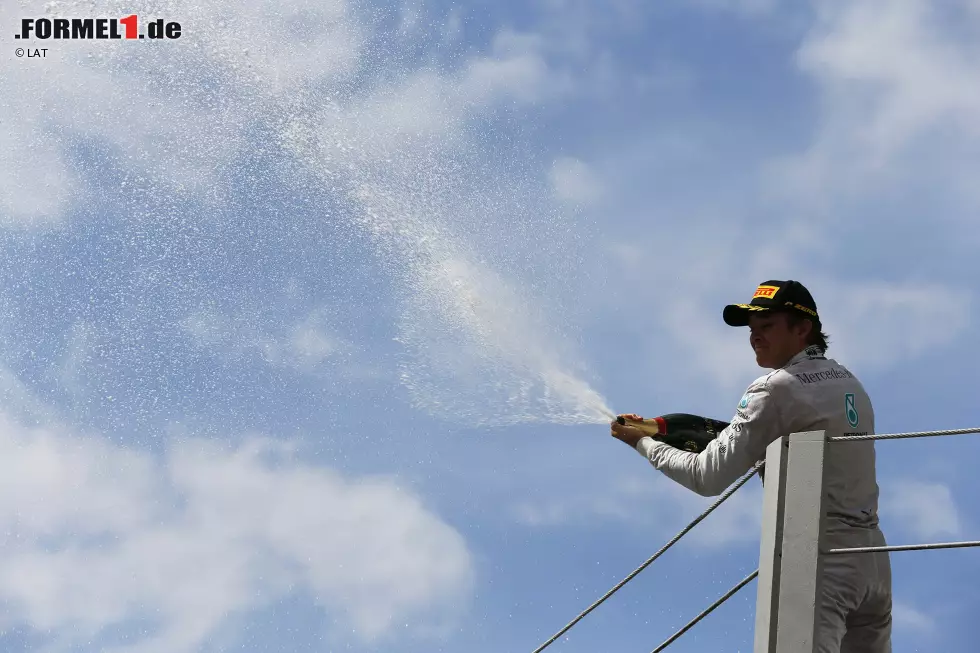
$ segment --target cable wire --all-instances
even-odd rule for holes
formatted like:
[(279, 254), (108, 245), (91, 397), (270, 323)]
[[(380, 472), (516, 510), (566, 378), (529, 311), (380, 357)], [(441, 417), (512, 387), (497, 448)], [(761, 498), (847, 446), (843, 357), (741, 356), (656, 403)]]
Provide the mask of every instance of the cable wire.
[(829, 437), (828, 441), (832, 442), (849, 441), (891, 439), (899, 439), (967, 434), (974, 433), (980, 433), (980, 427), (971, 428), (937, 431), (916, 432), (891, 434), (879, 434), (840, 436)]
[(976, 547), (980, 547), (980, 541), (966, 541), (962, 542), (889, 546), (847, 548), (831, 549), (824, 552), (827, 554), (843, 554), (856, 553), (879, 552), (925, 550)]
[(630, 574), (549, 639), (531, 653), (539, 653), (549, 646), (582, 619), (658, 558), (719, 506), (756, 474), (763, 465), (765, 461), (758, 461), (753, 468), (719, 497), (717, 501), (713, 504), (646, 561)]
[(714, 610), (730, 598), (746, 585), (758, 576), (759, 570), (757, 569), (730, 590), (686, 625), (658, 647), (651, 653), (659, 653), (676, 640)]

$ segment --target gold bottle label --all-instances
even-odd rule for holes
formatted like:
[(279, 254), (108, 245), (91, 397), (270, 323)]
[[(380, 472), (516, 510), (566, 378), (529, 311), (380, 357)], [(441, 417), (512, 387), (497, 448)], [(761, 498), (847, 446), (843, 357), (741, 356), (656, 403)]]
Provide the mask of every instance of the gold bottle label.
[(617, 417), (617, 421), (619, 424), (626, 425), (637, 428), (651, 436), (655, 436), (660, 435), (660, 428), (658, 423), (654, 418), (646, 419), (634, 419), (621, 415)]

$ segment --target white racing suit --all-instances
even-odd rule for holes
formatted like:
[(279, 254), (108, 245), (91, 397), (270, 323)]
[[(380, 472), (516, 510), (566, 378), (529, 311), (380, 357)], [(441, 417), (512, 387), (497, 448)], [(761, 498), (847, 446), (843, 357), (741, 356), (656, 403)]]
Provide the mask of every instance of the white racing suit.
[[(861, 383), (845, 368), (812, 346), (792, 358), (785, 366), (759, 378), (750, 385), (739, 404), (734, 420), (699, 454), (684, 451), (645, 436), (635, 449), (668, 477), (703, 496), (717, 496), (765, 456), (767, 445), (779, 437), (796, 432), (824, 430), (833, 435), (874, 434), (873, 406)], [(888, 552), (825, 556), (824, 560), (823, 593), (815, 650), (819, 653), (891, 653), (891, 570)], [(878, 491), (873, 440), (828, 444), (825, 456), (826, 509), (827, 513), (826, 544), (830, 549), (886, 545), (877, 517)]]

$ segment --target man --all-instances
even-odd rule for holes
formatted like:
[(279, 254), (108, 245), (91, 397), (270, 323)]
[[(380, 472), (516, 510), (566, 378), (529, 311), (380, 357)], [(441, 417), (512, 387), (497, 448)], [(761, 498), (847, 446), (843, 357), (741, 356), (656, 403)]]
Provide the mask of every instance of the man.
[[(716, 435), (688, 433), (681, 438), (690, 452), (677, 447), (678, 436), (671, 434), (672, 415), (657, 418), (661, 434), (656, 437), (634, 427), (613, 421), (612, 435), (635, 449), (669, 478), (704, 496), (718, 495), (765, 456), (767, 446), (777, 438), (795, 432), (823, 430), (836, 435), (874, 433), (874, 416), (871, 401), (857, 378), (837, 361), (825, 357), (827, 343), (814, 299), (800, 282), (772, 280), (759, 285), (750, 303), (725, 306), (722, 319), (732, 327), (749, 326), (750, 342), (759, 366), (774, 370), (752, 382), (739, 403), (734, 420)], [(824, 560), (823, 595), (815, 650), (819, 653), (891, 653), (891, 568), (887, 552), (827, 556)], [(827, 543), (831, 548), (885, 546), (877, 515), (878, 491), (873, 440), (828, 444), (825, 460), (826, 479)], [(693, 422), (686, 418), (685, 428)]]

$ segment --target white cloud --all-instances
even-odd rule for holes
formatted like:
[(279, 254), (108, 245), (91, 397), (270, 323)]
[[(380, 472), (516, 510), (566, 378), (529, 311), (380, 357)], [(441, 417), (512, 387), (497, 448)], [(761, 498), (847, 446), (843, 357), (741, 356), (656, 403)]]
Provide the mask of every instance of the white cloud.
[(502, 30), (493, 37), (490, 53), (471, 56), (462, 61), (457, 69), (445, 71), (422, 67), (395, 75), (385, 84), (369, 88), (363, 96), (329, 98), (308, 112), (290, 112), (284, 121), (284, 143), (326, 178), (325, 182), (347, 188), (371, 182), (378, 176), (397, 175), (387, 186), (396, 186), (406, 175), (417, 174), (420, 166), (428, 167), (436, 180), (447, 170), (434, 168), (447, 162), (442, 160), (475, 146), (466, 133), (466, 121), (480, 118), (498, 106), (522, 106), (553, 99), (571, 91), (571, 84), (566, 74), (551, 67), (545, 57), (545, 42), (538, 34)]
[(514, 100), (531, 103), (556, 96), (570, 89), (570, 80), (558, 71), (551, 69), (544, 56), (545, 44), (541, 36), (533, 33), (521, 33), (510, 30), (502, 30), (493, 37), (491, 55), (471, 59), (460, 77), (457, 89), (468, 102), (483, 106), (504, 100)]
[[(5, 226), (21, 226), (36, 227), (58, 222), (64, 210), (72, 200), (85, 202), (77, 175), (62, 157), (60, 139), (57, 134), (40, 124), (34, 111), (30, 110), (22, 94), (24, 88), (19, 86), (19, 92), (8, 94), (7, 107), (0, 105), (0, 112), (6, 107), (19, 123), (11, 126), (11, 118), (3, 116), (4, 129), (0, 130), (0, 150), (6, 153), (0, 160), (0, 218)], [(8, 73), (0, 72), (0, 86), (10, 89), (16, 86), (11, 82), (8, 65)]]
[[(803, 155), (775, 163), (786, 173), (777, 173), (777, 187), (825, 205), (837, 198), (861, 195), (925, 179), (929, 185), (974, 204), (980, 198), (973, 183), (980, 165), (980, 92), (975, 72), (980, 67), (979, 18), (963, 0), (940, 4), (926, 0), (823, 0), (815, 2), (818, 20), (800, 48), (797, 60), (801, 70), (812, 76), (819, 85), (823, 110), (818, 137)], [(947, 220), (961, 212), (945, 210)]]
[(325, 332), (316, 325), (307, 322), (296, 326), (292, 331), (289, 343), (290, 353), (298, 359), (305, 362), (316, 363), (332, 356), (339, 348), (337, 341), (329, 334)]
[(574, 157), (560, 157), (554, 161), (549, 176), (553, 192), (560, 201), (582, 205), (590, 205), (601, 199), (604, 189), (601, 181), (590, 165)]
[[(719, 206), (714, 192), (697, 195), (703, 179), (673, 195), (673, 188), (653, 195), (626, 187), (612, 190), (603, 211), (635, 215), (633, 231), (609, 234), (602, 258), (613, 285), (623, 289), (608, 311), (622, 328), (649, 344), (648, 351), (635, 351), (646, 370), (670, 369), (673, 383), (685, 375), (733, 393), (764, 371), (754, 366), (744, 331), (725, 328), (720, 315), (723, 304), (748, 298), (754, 285), (767, 278), (799, 278), (813, 291), (832, 339), (831, 355), (861, 374), (889, 369), (960, 341), (970, 330), (975, 301), (968, 278), (946, 285), (921, 281), (928, 259), (897, 274), (882, 260), (882, 273), (852, 272), (853, 246), (867, 247), (875, 261), (891, 249), (889, 219), (905, 228), (923, 219), (917, 210), (933, 211), (922, 224), (930, 239), (961, 238), (956, 245), (979, 236), (974, 219), (980, 200), (975, 180), (980, 174), (980, 86), (975, 81), (980, 49), (969, 37), (980, 29), (977, 12), (968, 15), (962, 2), (940, 4), (914, 0), (893, 1), (816, 1), (818, 21), (807, 34), (796, 59), (802, 72), (817, 82), (818, 128), (811, 144), (796, 156), (761, 161), (763, 190), (772, 194), (760, 204), (749, 198)], [(677, 152), (665, 150), (658, 129), (635, 140), (639, 151), (656, 153), (668, 162), (679, 161)], [(839, 238), (835, 230), (848, 218), (862, 239), (866, 222), (881, 222), (881, 230), (866, 243)], [(621, 150), (602, 163), (612, 184), (636, 167)], [(697, 144), (705, 136), (699, 131), (675, 136), (679, 140)], [(962, 228), (949, 233), (941, 222), (960, 218)], [(747, 165), (741, 159), (727, 164), (737, 170)], [(840, 277), (827, 272), (839, 263)]]
[(189, 437), (176, 438), (163, 459), (114, 444), (100, 436), (76, 433), (60, 426), (24, 427), (4, 415), (0, 417), (0, 475), (5, 486), (0, 498), (0, 528), (6, 535), (0, 546), (0, 595), (6, 607), (0, 620), (4, 628), (25, 627), (53, 637), (51, 651), (66, 651), (97, 642), (101, 631), (141, 619), (151, 624), (123, 650), (145, 652), (195, 651), (228, 620), (266, 607), (295, 590), (305, 590), (341, 630), (367, 642), (392, 634), (432, 632), (433, 627), (452, 619), (468, 595), (472, 581), (471, 557), (461, 536), (427, 509), (418, 497), (387, 478), (348, 478), (331, 470), (298, 461), (290, 445), (252, 436), (237, 445)]
[(386, 84), (373, 88), (363, 97), (330, 99), (308, 112), (291, 112), (285, 118), (284, 141), (292, 150), (326, 176), (327, 183), (362, 183), (371, 176), (392, 172), (406, 174), (397, 167), (407, 163), (413, 168), (423, 165), (431, 166), (457, 149), (471, 144), (464, 142), (466, 121), (480, 117), (494, 107), (504, 104), (524, 105), (550, 99), (568, 91), (568, 82), (561, 73), (551, 69), (540, 50), (542, 43), (537, 35), (503, 31), (495, 36), (490, 54), (473, 56), (465, 60), (458, 70), (445, 72), (423, 67), (397, 76)]
[[(882, 370), (902, 360), (914, 360), (929, 350), (949, 344), (964, 333), (970, 322), (972, 296), (967, 289), (955, 286), (910, 282), (852, 281), (841, 279), (831, 280), (813, 276), (806, 282), (817, 300), (824, 323), (834, 340), (832, 356), (837, 357), (846, 365), (864, 365)], [(840, 333), (839, 342), (833, 336)]]
[[(648, 233), (637, 233), (631, 241), (614, 242), (606, 247), (633, 307), (626, 312), (634, 328), (649, 332), (654, 325), (684, 349), (685, 364), (674, 373), (705, 379), (729, 392), (766, 372), (756, 366), (747, 344), (747, 330), (727, 327), (720, 318), (724, 304), (747, 300), (757, 283), (771, 277), (801, 279), (813, 294), (832, 342), (829, 355), (852, 369), (885, 370), (957, 341), (969, 328), (974, 299), (968, 287), (907, 281), (858, 280), (827, 276), (825, 272), (793, 258), (795, 254), (825, 245), (818, 233), (811, 237), (804, 226), (792, 223), (771, 234), (772, 239), (761, 245), (729, 226), (710, 223), (698, 227), (715, 235), (709, 240), (689, 238), (686, 231), (670, 232), (667, 246)], [(673, 352), (658, 349), (647, 364), (652, 370), (671, 365)]]
[[(126, 180), (126, 189), (136, 206), (189, 194), (209, 202), (221, 202), (228, 186), (221, 181), (230, 163), (242, 154), (249, 122), (265, 112), (285, 113), (290, 98), (313, 80), (333, 79), (348, 73), (357, 62), (364, 34), (343, 1), (309, 3), (304, 0), (199, 3), (174, 0), (162, 6), (143, 3), (102, 2), (99, 15), (163, 15), (184, 25), (180, 41), (162, 43), (105, 41), (58, 41), (43, 61), (13, 60), (0, 71), (0, 87), (11, 90), (0, 104), (0, 147), (5, 152), (0, 168), (0, 215), (8, 224), (59, 225), (67, 210), (85, 206), (90, 192), (81, 181), (83, 173), (99, 159), (118, 168)], [(15, 26), (23, 17), (91, 16), (91, 2), (34, 2), (0, 5), (0, 22)], [(13, 40), (11, 30), (4, 30), (0, 43), (11, 50), (25, 42)], [(33, 41), (28, 45), (54, 45)], [(95, 148), (83, 154), (81, 147)]]
[[(32, 66), (20, 61), (0, 71), (0, 86), (17, 90), (0, 102), (0, 120), (5, 126), (0, 142), (6, 154), (0, 167), (0, 217), (15, 224), (58, 224), (68, 209), (85, 206), (84, 174), (97, 157), (120, 173), (137, 207), (148, 198), (187, 197), (218, 204), (227, 198), (227, 174), (253, 144), (247, 141), (251, 127), (266, 122), (281, 130), (287, 142), (299, 126), (331, 119), (330, 104), (342, 107), (341, 132), (348, 136), (338, 149), (358, 143), (366, 161), (385, 161), (398, 146), (440, 143), (442, 151), (450, 149), (465, 120), (496, 106), (542, 102), (573, 90), (570, 76), (551, 67), (545, 55), (550, 44), (537, 34), (504, 29), (494, 35), (489, 52), (471, 55), (445, 71), (408, 65), (419, 42), (428, 38), (423, 7), (403, 5), (393, 52), (380, 52), (369, 47), (375, 18), (345, 0), (311, 3), (305, 0), (194, 3), (187, 0), (172, 0), (161, 6), (112, 0), (99, 6), (107, 14), (164, 15), (185, 25), (180, 41), (163, 43), (59, 42), (56, 54)], [(0, 7), (0, 22), (13, 25), (23, 16), (90, 15), (89, 1), (42, 2), (38, 0)], [(459, 29), (460, 14), (455, 10), (443, 18), (450, 33)], [(19, 43), (5, 30), (0, 43), (12, 48)], [(369, 73), (364, 81), (351, 80), (358, 69)], [(276, 138), (262, 147), (276, 147)]]
[(903, 629), (930, 632), (934, 630), (936, 626), (936, 621), (932, 616), (904, 602), (897, 601), (893, 603), (892, 612), (893, 622), (896, 629)]
[(909, 532), (924, 542), (932, 541), (941, 536), (955, 537), (961, 534), (961, 522), (959, 512), (948, 485), (909, 480), (900, 480), (883, 484), (880, 503), (883, 522), (894, 520), (901, 529)]
[(253, 316), (239, 315), (234, 317), (211, 311), (196, 312), (180, 322), (184, 329), (198, 344), (212, 348), (220, 355), (230, 358), (253, 355), (258, 356), (268, 364), (302, 370), (311, 370), (329, 360), (345, 357), (350, 353), (351, 345), (333, 333), (323, 311), (315, 310), (290, 327), (272, 332), (254, 324)]
[[(85, 43), (64, 51), (38, 83), (46, 122), (62, 139), (82, 138), (121, 175), (135, 203), (128, 211), (136, 219), (149, 196), (159, 205), (188, 200), (221, 203), (234, 188), (227, 180), (237, 175), (249, 152), (285, 149), (320, 176), (322, 190), (343, 206), (338, 217), (368, 236), (376, 236), (377, 251), (395, 276), (406, 270), (411, 293), (425, 283), (421, 278), (445, 280), (444, 263), (495, 273), (484, 261), (475, 261), (463, 221), (476, 221), (486, 205), (474, 208), (477, 193), (508, 195), (504, 201), (520, 203), (504, 175), (523, 176), (512, 169), (495, 174), (484, 135), (473, 123), (496, 119), (495, 110), (507, 111), (550, 100), (573, 90), (569, 75), (548, 63), (549, 43), (539, 34), (503, 29), (495, 33), (487, 52), (460, 54), (447, 66), (416, 64), (424, 7), (408, 6), (391, 10), (402, 28), (377, 50), (367, 47), (377, 16), (358, 13), (360, 8), (342, 1), (311, 4), (305, 0), (198, 3), (176, 0), (165, 7), (131, 6), (112, 0), (99, 11), (166, 15), (185, 24), (185, 35), (178, 43)], [(230, 356), (257, 355), (272, 364), (306, 369), (335, 358), (344, 345), (319, 323), (304, 323), (287, 332), (264, 327), (248, 317), (203, 312), (186, 318), (182, 326), (198, 341)], [(85, 2), (52, 4), (52, 11), (84, 16), (91, 10)], [(568, 380), (564, 369), (546, 371), (546, 394)], [(16, 122), (24, 111), (11, 111), (14, 134), (34, 134), (35, 124)], [(19, 87), (35, 79), (21, 66), (9, 85)], [(54, 214), (71, 208), (67, 200), (45, 206)], [(18, 11), (43, 15), (44, 7), (37, 2)], [(530, 200), (545, 203), (546, 191), (536, 190)], [(78, 337), (72, 352), (81, 351), (86, 339)], [(479, 186), (473, 194), (459, 190), (467, 184)], [(30, 158), (27, 150), (13, 153), (15, 158)], [(507, 217), (512, 225), (520, 219), (512, 210)], [(67, 160), (65, 147), (51, 151)], [(528, 173), (539, 181), (539, 170)]]

